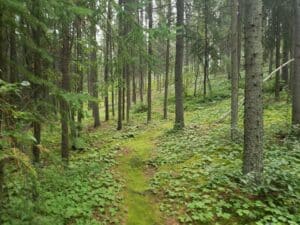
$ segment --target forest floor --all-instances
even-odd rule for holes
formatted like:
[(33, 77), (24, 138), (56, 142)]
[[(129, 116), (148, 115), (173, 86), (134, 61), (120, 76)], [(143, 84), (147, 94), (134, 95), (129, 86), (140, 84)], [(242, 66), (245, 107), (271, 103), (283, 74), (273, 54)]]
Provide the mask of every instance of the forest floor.
[(117, 169), (118, 173), (122, 175), (125, 187), (123, 192), (124, 198), (124, 209), (127, 215), (125, 217), (123, 223), (129, 225), (158, 225), (163, 224), (162, 220), (163, 220), (162, 216), (159, 210), (158, 199), (154, 196), (150, 190), (150, 180), (156, 171), (151, 166), (146, 164), (148, 160), (153, 158), (156, 153), (156, 139), (163, 134), (164, 128), (169, 128), (172, 124), (164, 122), (157, 126), (149, 128), (144, 131), (141, 131), (137, 136), (130, 139), (121, 146), (121, 150), (117, 160), (118, 164)]
[[(81, 150), (72, 152), (68, 168), (61, 164), (59, 147), (60, 137), (60, 129), (59, 124), (45, 128), (42, 139), (45, 147), (42, 153), (43, 159), (42, 166), (36, 169), (38, 179), (32, 179), (32, 176), (24, 175), (26, 168), (17, 172), (12, 169), (12, 173), (19, 173), (19, 176), (7, 176), (7, 185), (9, 198), (1, 215), (5, 225), (179, 225), (265, 225), (269, 224), (284, 225), (300, 225), (300, 160), (300, 144), (290, 133), (290, 108), (287, 95), (282, 95), (282, 101), (274, 102), (272, 88), (266, 87), (264, 112), (265, 132), (265, 161), (264, 182), (259, 186), (253, 185), (251, 177), (245, 177), (241, 175), (243, 144), (243, 118), (241, 114), (239, 124), (239, 136), (236, 142), (230, 141), (230, 122), (228, 117), (221, 123), (215, 122), (230, 109), (230, 86), (228, 82), (216, 83), (214, 93), (205, 100), (201, 97), (185, 96), (185, 129), (181, 131), (173, 130), (174, 98), (169, 98), (169, 120), (162, 120), (162, 100), (160, 93), (155, 93), (153, 105), (153, 122), (145, 124), (146, 113), (145, 105), (137, 104), (132, 107), (130, 123), (125, 123), (122, 131), (115, 131), (116, 120), (105, 122), (97, 129), (91, 128), (92, 120), (88, 119), (77, 144)], [(30, 194), (33, 183), (39, 194), (38, 199), (32, 199)]]

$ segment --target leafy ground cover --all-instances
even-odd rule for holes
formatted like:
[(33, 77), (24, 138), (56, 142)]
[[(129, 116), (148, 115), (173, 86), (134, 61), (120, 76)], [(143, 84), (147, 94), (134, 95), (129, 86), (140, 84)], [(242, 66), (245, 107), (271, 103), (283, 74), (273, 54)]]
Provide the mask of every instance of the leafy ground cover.
[[(112, 170), (116, 163), (115, 158), (118, 149), (112, 147), (113, 137), (109, 129), (94, 130), (93, 129), (85, 130), (81, 138), (84, 142), (85, 147), (82, 151), (72, 152), (70, 163), (67, 168), (60, 163), (58, 151), (59, 146), (56, 145), (59, 132), (56, 132), (56, 127), (53, 127), (44, 134), (45, 146), (49, 146), (47, 150), (44, 149), (43, 154), (47, 156), (43, 158), (42, 167), (36, 169), (38, 179), (29, 179), (27, 176), (13, 176), (7, 177), (7, 187), (9, 195), (3, 211), (1, 215), (5, 225), (32, 225), (75, 224), (79, 225), (84, 224), (95, 224), (99, 225), (110, 224), (119, 224), (119, 219), (115, 216), (119, 209), (120, 198), (121, 184), (114, 176)], [(36, 191), (29, 188), (36, 186)], [(36, 180), (40, 181), (35, 184)], [(19, 173), (19, 170), (14, 172)]]
[(264, 181), (259, 187), (253, 184), (251, 176), (244, 177), (241, 173), (243, 137), (242, 130), (242, 115), (240, 119), (240, 138), (236, 143), (230, 142), (229, 131), (230, 126), (228, 118), (221, 123), (215, 123), (230, 107), (228, 82), (222, 82), (206, 101), (199, 97), (186, 96), (186, 128), (182, 131), (172, 130), (173, 103), (171, 98), (169, 108), (170, 120), (162, 120), (161, 111), (162, 99), (155, 96), (153, 122), (149, 124), (145, 123), (145, 104), (135, 105), (132, 111), (135, 119), (125, 126), (123, 131), (115, 132), (115, 121), (104, 123), (100, 129), (85, 128), (77, 144), (83, 148), (79, 151), (72, 151), (69, 167), (65, 167), (60, 161), (59, 148), (59, 128), (55, 126), (45, 128), (42, 146), (48, 146), (42, 151), (43, 159), (41, 166), (36, 168), (36, 173), (29, 175), (20, 174), (26, 169), (16, 170), (11, 166), (9, 175), (13, 173), (19, 176), (6, 176), (6, 187), (8, 194), (1, 216), (5, 225), (46, 225), (51, 224), (66, 225), (163, 225), (199, 225), (205, 224), (220, 225), (234, 224), (273, 225), (300, 224), (300, 145), (290, 132), (290, 108), (287, 102), (288, 96), (283, 96), (281, 102), (274, 102), (273, 97), (266, 91), (265, 104), (265, 162)]
[(228, 123), (217, 124), (213, 122), (224, 109), (229, 107), (229, 100), (214, 101), (203, 104), (197, 109), (194, 102), (190, 102), (193, 111), (188, 114), (188, 126), (184, 131), (178, 132), (172, 130), (165, 134), (160, 140), (156, 158), (150, 161), (158, 170), (152, 181), (152, 189), (162, 200), (160, 208), (163, 213), (175, 217), (181, 224), (255, 224), (259, 225), (266, 224), (300, 224), (300, 186), (299, 179), (300, 165), (299, 156), (300, 151), (299, 142), (288, 133), (290, 117), (289, 107), (285, 101), (274, 103), (270, 97), (266, 97), (266, 101), (272, 101), (265, 108), (265, 162), (264, 183), (259, 186), (253, 184), (251, 177), (245, 177), (241, 175), (242, 152), (242, 130), (241, 134), (241, 141), (234, 143), (230, 141)]

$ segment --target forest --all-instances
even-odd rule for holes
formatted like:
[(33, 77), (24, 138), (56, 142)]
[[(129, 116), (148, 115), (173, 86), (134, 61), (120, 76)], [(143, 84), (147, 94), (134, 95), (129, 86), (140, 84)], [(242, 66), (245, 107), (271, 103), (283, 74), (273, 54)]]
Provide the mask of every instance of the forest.
[(0, 0), (0, 225), (300, 225), (300, 0)]

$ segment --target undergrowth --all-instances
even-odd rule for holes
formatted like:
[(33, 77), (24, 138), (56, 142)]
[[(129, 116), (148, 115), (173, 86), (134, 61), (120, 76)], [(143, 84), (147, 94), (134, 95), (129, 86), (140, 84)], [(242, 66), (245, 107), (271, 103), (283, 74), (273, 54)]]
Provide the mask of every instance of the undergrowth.
[(152, 180), (152, 189), (162, 200), (160, 207), (165, 214), (175, 217), (183, 224), (254, 224), (258, 225), (277, 224), (300, 224), (300, 147), (299, 142), (289, 135), (287, 123), (290, 114), (286, 102), (273, 103), (265, 107), (265, 129), (265, 164), (264, 179), (262, 185), (255, 185), (251, 176), (243, 176), (241, 172), (243, 144), (241, 132), (240, 139), (237, 143), (230, 142), (229, 129), (229, 124), (212, 125), (212, 122), (229, 101), (225, 100), (219, 104), (207, 103), (197, 110), (190, 114), (188, 120), (195, 123), (180, 132), (169, 131), (160, 139), (157, 158), (149, 162), (157, 168), (158, 172)]

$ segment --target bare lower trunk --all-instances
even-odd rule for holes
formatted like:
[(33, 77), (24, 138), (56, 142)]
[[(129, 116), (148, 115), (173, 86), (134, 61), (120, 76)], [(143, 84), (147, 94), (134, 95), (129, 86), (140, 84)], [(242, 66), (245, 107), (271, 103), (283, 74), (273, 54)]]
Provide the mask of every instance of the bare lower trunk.
[(263, 167), (263, 99), (262, 86), (263, 82), (262, 65), (262, 0), (253, 0), (251, 1), (246, 1), (245, 26), (245, 67), (246, 71), (245, 84), (245, 104), (244, 127), (244, 145), (243, 168), (243, 173), (246, 174), (253, 173), (256, 182), (260, 182), (262, 177)]
[[(276, 67), (277, 69), (280, 65), (281, 54), (280, 53), (281, 44), (280, 23), (278, 16), (279, 11), (278, 13), (277, 11), (276, 16), (276, 57)], [(275, 100), (278, 101), (279, 101), (280, 97), (280, 71), (278, 71), (277, 73), (276, 71), (275, 82)], [(277, 10), (278, 12), (278, 9)]]
[(208, 11), (207, 0), (204, 0), (204, 5), (205, 3), (204, 10), (204, 23), (205, 29), (204, 33), (205, 37), (204, 57), (204, 72), (203, 89), (203, 95), (205, 99), (207, 95), (207, 87), (209, 72), (209, 65), (208, 40)]
[[(71, 56), (71, 46), (70, 42), (71, 38), (70, 29), (68, 24), (64, 24), (63, 26), (62, 33), (63, 38), (62, 43), (61, 62), (62, 84), (62, 89), (67, 92), (70, 91), (70, 75), (69, 68)], [(67, 162), (68, 162), (69, 158), (69, 126), (68, 128), (69, 122), (69, 105), (67, 101), (63, 98), (62, 97), (60, 101), (61, 121), (61, 151), (62, 159)]]
[(238, 134), (238, 95), (239, 73), (238, 68), (239, 70), (238, 49), (238, 0), (234, 0), (232, 1), (231, 30), (231, 139), (234, 140), (237, 138)]
[[(167, 116), (168, 110), (168, 96), (169, 78), (170, 60), (170, 39), (171, 38), (167, 37), (166, 46), (166, 62), (165, 73), (164, 92), (164, 99), (163, 118), (166, 119), (167, 119), (168, 115)], [(169, 29), (170, 29), (171, 23), (172, 9), (171, 0), (169, 0), (168, 3), (168, 13), (167, 17), (168, 21), (167, 24)]]
[[(122, 121), (123, 117), (122, 116), (122, 111), (123, 91), (123, 74), (122, 65), (119, 65), (118, 74), (118, 78), (117, 82), (118, 88), (118, 104), (117, 109), (118, 113), (117, 124), (117, 130), (121, 130), (122, 128)], [(118, 18), (118, 32), (119, 36), (122, 36), (123, 34), (122, 18), (122, 14), (119, 13)], [(120, 61), (121, 61), (122, 53), (122, 48), (119, 42), (118, 51), (118, 56)], [(122, 7), (122, 0), (120, 0), (118, 1), (119, 7)]]
[[(82, 37), (82, 19), (78, 17), (76, 23), (76, 30), (77, 34), (76, 39), (77, 37), (77, 48), (76, 52), (77, 56), (77, 67), (76, 69), (79, 76), (78, 86), (77, 93), (82, 93), (83, 91), (83, 78), (84, 74), (82, 68), (81, 69), (81, 64), (83, 60), (83, 47), (81, 42), (80, 44), (80, 41)], [(84, 116), (83, 113), (83, 103), (81, 100), (80, 105), (80, 106), (77, 113), (77, 123), (78, 121), (77, 130), (77, 136), (79, 136), (82, 126), (82, 121)]]
[[(286, 29), (284, 34), (283, 46), (283, 53), (282, 64), (286, 63), (289, 59), (289, 42), (288, 35), (289, 29)], [(287, 85), (289, 81), (289, 68), (290, 67), (286, 66), (282, 69), (282, 80), (283, 80), (285, 85)]]
[[(147, 114), (147, 122), (150, 122), (152, 119), (152, 67), (151, 62), (149, 62), (148, 69), (148, 84), (147, 103), (148, 107)], [(148, 9), (149, 25), (149, 27), (150, 31), (153, 27), (153, 19), (152, 15), (153, 9), (153, 5), (152, 0), (149, 1)], [(150, 58), (151, 58), (153, 54), (152, 45), (152, 41), (153, 40), (149, 39), (148, 48), (148, 53)]]
[(177, 13), (177, 20), (176, 27), (177, 25), (176, 39), (176, 43), (175, 76), (175, 100), (176, 98), (175, 107), (175, 123), (174, 127), (177, 129), (182, 129), (184, 126), (184, 118), (183, 97), (183, 78), (182, 80), (183, 72), (183, 65), (184, 43), (184, 36), (183, 32), (184, 18), (184, 1), (182, 0), (178, 0), (176, 1)]
[[(295, 47), (294, 56), (295, 60), (294, 65), (294, 72), (292, 90), (293, 95), (292, 104), (292, 121), (293, 125), (299, 127), (300, 124), (300, 0), (295, 0), (295, 28), (294, 33)], [(297, 135), (300, 136), (299, 128), (298, 127)]]
[[(94, 99), (91, 104), (92, 111), (93, 113), (94, 123), (94, 127), (96, 127), (100, 126), (100, 115), (99, 111), (98, 94), (98, 78), (97, 57), (97, 43), (96, 38), (97, 34), (96, 25), (96, 20), (93, 16), (92, 21), (90, 27), (90, 32), (91, 38), (90, 43), (92, 47), (90, 58), (91, 63), (90, 70), (91, 90), (91, 94)], [(96, 7), (96, 5), (95, 0), (91, 1), (91, 8), (93, 11)]]
[(196, 64), (197, 66), (195, 75), (194, 88), (194, 97), (196, 97), (197, 96), (198, 82), (200, 70), (200, 68), (197, 62)]
[(133, 104), (136, 104), (136, 79), (135, 72), (135, 68), (133, 65), (132, 71), (133, 69), (132, 74), (133, 74), (132, 79), (132, 100)]

